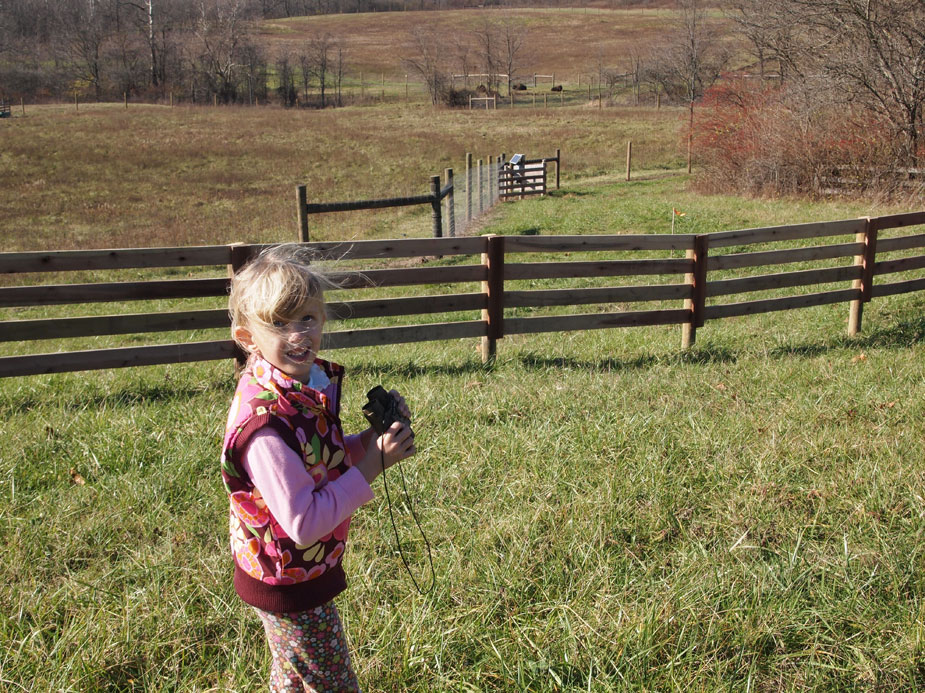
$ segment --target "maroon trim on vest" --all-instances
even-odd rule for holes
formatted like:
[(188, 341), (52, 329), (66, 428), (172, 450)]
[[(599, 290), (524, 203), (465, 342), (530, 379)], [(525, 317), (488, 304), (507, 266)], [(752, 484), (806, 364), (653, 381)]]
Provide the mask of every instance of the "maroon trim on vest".
[(264, 611), (283, 613), (302, 611), (320, 606), (330, 601), (346, 589), (347, 585), (345, 573), (340, 563), (316, 578), (305, 582), (288, 585), (269, 585), (248, 575), (235, 562), (234, 579), (234, 586), (237, 593), (244, 602)]
[(302, 458), (301, 446), (293, 430), (282, 421), (279, 416), (267, 412), (263, 414), (251, 416), (237, 435), (231, 450), (233, 464), (243, 479), (248, 479), (242, 460), (243, 455), (252, 436), (261, 428), (266, 427), (277, 433), (290, 448)]

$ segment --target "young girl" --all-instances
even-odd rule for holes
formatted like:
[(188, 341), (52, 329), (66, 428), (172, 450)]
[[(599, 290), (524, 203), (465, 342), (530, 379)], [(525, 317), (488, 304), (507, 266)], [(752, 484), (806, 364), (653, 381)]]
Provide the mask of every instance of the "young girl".
[[(332, 599), (347, 587), (342, 564), (352, 513), (374, 497), (369, 484), (386, 468), (416, 452), (411, 428), (396, 422), (379, 438), (371, 428), (352, 436), (343, 436), (339, 414), (343, 367), (317, 358), (326, 317), (323, 291), (332, 284), (310, 264), (305, 250), (295, 243), (268, 248), (232, 279), (230, 302), (233, 339), (250, 354), (229, 412), (222, 454), (222, 476), (229, 495), (231, 546), (235, 562), (234, 585), (239, 596), (256, 610), (264, 625), (272, 657), (270, 691), (359, 691), (339, 616)], [(393, 390), (403, 415), (411, 415), (403, 399)]]

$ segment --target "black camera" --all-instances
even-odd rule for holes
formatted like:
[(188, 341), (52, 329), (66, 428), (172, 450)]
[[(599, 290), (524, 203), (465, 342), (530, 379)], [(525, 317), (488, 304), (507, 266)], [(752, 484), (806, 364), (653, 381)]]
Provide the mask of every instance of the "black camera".
[(396, 420), (410, 427), (410, 419), (401, 414), (398, 408), (398, 400), (381, 386), (377, 386), (367, 393), (368, 401), (362, 409), (364, 415), (378, 435), (382, 435)]

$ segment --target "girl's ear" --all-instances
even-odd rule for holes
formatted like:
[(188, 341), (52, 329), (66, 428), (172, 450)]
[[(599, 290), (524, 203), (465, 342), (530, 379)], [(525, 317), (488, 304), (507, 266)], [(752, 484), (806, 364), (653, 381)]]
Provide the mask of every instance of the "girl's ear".
[(242, 326), (237, 326), (234, 330), (233, 336), (238, 343), (249, 352), (254, 352), (256, 348), (251, 331)]

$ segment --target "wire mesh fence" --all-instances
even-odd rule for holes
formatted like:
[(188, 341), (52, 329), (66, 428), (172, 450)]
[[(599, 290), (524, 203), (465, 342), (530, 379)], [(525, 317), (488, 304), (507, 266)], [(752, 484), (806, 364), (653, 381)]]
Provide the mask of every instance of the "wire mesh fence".
[(499, 171), (501, 164), (500, 157), (491, 157), (484, 160), (479, 158), (460, 176), (455, 177), (453, 194), (446, 199), (452, 201), (444, 215), (443, 228), (444, 236), (461, 236), (470, 233), (481, 217), (499, 202)]

